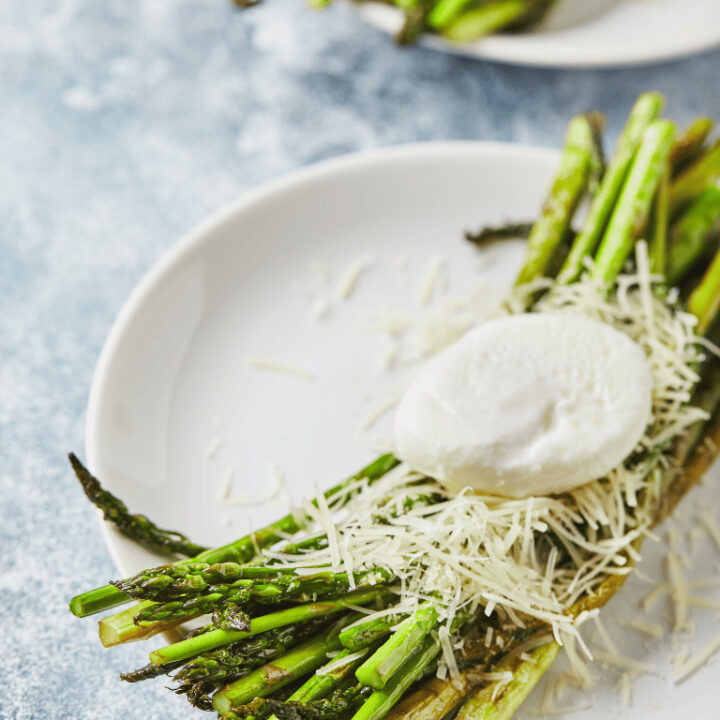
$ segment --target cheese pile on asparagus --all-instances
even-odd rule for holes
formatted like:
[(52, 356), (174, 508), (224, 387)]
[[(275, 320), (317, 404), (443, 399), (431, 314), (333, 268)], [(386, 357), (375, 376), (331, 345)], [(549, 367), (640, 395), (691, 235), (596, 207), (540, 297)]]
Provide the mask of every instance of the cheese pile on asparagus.
[[(220, 548), (206, 550), (129, 512), (71, 457), (87, 493), (126, 534), (153, 549), (189, 556), (72, 598), (71, 610), (80, 617), (136, 600), (140, 602), (100, 620), (101, 639), (106, 646), (154, 635), (191, 618), (209, 615), (208, 622), (179, 641), (151, 651), (149, 665), (123, 677), (131, 682), (168, 673), (192, 703), (228, 718), (327, 719), (438, 718), (457, 710), (460, 719), (510, 718), (564, 644), (583, 643), (577, 627), (611, 597), (637, 562), (642, 539), (671, 509), (708, 466), (720, 440), (720, 361), (716, 354), (720, 300), (720, 188), (720, 144), (706, 145), (713, 122), (700, 118), (684, 135), (661, 116), (663, 97), (651, 92), (638, 98), (607, 167), (603, 159), (599, 115), (582, 115), (571, 122), (557, 175), (541, 213), (529, 232), (527, 259), (506, 302), (507, 318), (495, 322), (511, 336), (519, 325), (531, 340), (536, 327), (569, 348), (549, 348), (539, 375), (529, 378), (552, 387), (515, 413), (517, 399), (509, 387), (492, 389), (506, 361), (519, 362), (518, 347), (534, 352), (518, 335), (498, 357), (498, 325), (477, 329), (442, 356), (406, 399), (408, 420), (398, 416), (400, 458), (390, 453), (268, 527)], [(492, 397), (498, 422), (484, 423), (460, 392), (444, 394), (444, 371), (468, 372), (490, 347), (497, 367), (474, 379), (478, 396)], [(520, 433), (502, 419), (507, 413), (533, 430)], [(433, 402), (442, 407), (442, 422), (432, 415)], [(585, 219), (572, 224), (585, 202)], [(466, 424), (476, 424), (477, 433), (464, 434)], [(579, 337), (591, 351), (577, 350)], [(561, 383), (559, 370), (572, 377)]]

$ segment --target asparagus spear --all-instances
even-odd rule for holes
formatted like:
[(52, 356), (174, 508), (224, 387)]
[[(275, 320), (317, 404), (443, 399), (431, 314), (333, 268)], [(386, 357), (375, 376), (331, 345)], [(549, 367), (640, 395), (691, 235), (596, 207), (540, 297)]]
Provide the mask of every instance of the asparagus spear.
[[(258, 549), (264, 548), (279, 542), (285, 535), (297, 533), (301, 528), (295, 515), (289, 514), (279, 520), (251, 534), (219, 548), (208, 550), (196, 556), (192, 561), (197, 562), (217, 563), (227, 561), (246, 563), (254, 557)], [(129, 601), (128, 596), (110, 584), (74, 597), (70, 602), (70, 610), (78, 617), (87, 616)], [(330, 500), (343, 492), (356, 481), (364, 478), (370, 482), (374, 482), (388, 472), (398, 464), (399, 460), (393, 454), (385, 454), (350, 478), (328, 490), (325, 494), (326, 499)], [(346, 494), (343, 502), (347, 502), (353, 494)], [(184, 560), (177, 564), (184, 564)]]
[(281, 657), (274, 659), (272, 663), (259, 668), (243, 678), (238, 679), (215, 694), (213, 698), (213, 708), (223, 716), (235, 708), (243, 705), (258, 697), (263, 697), (316, 669), (325, 662), (330, 652), (340, 648), (338, 637), (340, 629), (352, 621), (352, 615), (347, 615), (339, 620), (327, 633), (315, 637), (303, 643)]
[(510, 669), (513, 674), (512, 681), (503, 685), (495, 681), (475, 692), (465, 704), (458, 715), (456, 720), (509, 720), (554, 660), (560, 649), (557, 643), (551, 642), (537, 648), (530, 653), (530, 658), (514, 667), (512, 658), (498, 664), (497, 670)]
[(669, 196), (670, 170), (668, 165), (660, 180), (651, 215), (651, 238), (649, 246), (650, 269), (653, 274), (665, 275), (667, 270), (667, 245), (669, 206)]
[(456, 42), (472, 42), (498, 31), (522, 19), (529, 7), (527, 0), (496, 0), (485, 5), (464, 12), (455, 19), (450, 18), (449, 22), (439, 28), (447, 39)]
[[(184, 599), (220, 591), (224, 588), (247, 588), (249, 598), (268, 603), (277, 603), (304, 595), (329, 597), (346, 592), (349, 586), (348, 573), (319, 572), (309, 575), (298, 575), (294, 570), (259, 566), (246, 566), (232, 562), (210, 564), (195, 563), (184, 566), (165, 566), (141, 572), (131, 578), (112, 583), (125, 593), (136, 599), (149, 599), (168, 602), (177, 599)], [(380, 568), (353, 573), (355, 585), (388, 583), (393, 579), (387, 571)]]
[(566, 283), (577, 279), (583, 270), (585, 258), (595, 252), (621, 191), (644, 133), (648, 126), (659, 117), (664, 105), (664, 97), (658, 93), (648, 92), (639, 97), (617, 142), (617, 146), (593, 201), (586, 221), (581, 232), (576, 237), (565, 263), (558, 276), (560, 282)]
[(591, 163), (593, 141), (591, 124), (586, 116), (577, 116), (571, 121), (567, 134), (559, 170), (539, 218), (533, 227), (529, 237), (526, 260), (517, 280), (517, 284), (526, 283), (545, 273), (556, 250), (568, 232), (577, 204), (586, 190)]
[(439, 31), (446, 27), (462, 13), (467, 7), (472, 0), (439, 0), (434, 5), (427, 18), (427, 25), (434, 30)]
[(192, 596), (187, 598), (158, 604), (153, 602), (138, 610), (133, 617), (133, 622), (137, 627), (147, 623), (159, 623), (178, 622), (213, 612), (219, 605), (231, 605), (239, 607), (245, 606), (253, 600), (253, 593), (251, 588), (243, 586), (239, 587), (221, 585), (213, 587), (213, 591), (206, 594)]
[(674, 225), (671, 235), (671, 242), (668, 254), (668, 266), (667, 277), (669, 285), (674, 285), (690, 270), (703, 254), (707, 246), (707, 239), (711, 232), (720, 226), (720, 188), (713, 186), (709, 186), (699, 194), (683, 212)]
[(410, 45), (415, 43), (418, 39), (427, 29), (427, 16), (432, 8), (433, 4), (432, 0), (421, 0), (423, 1), (407, 3), (403, 8), (405, 17), (405, 21), (395, 38), (396, 42), (400, 45)]
[(420, 606), (413, 614), (402, 622), (388, 640), (357, 670), (356, 675), (359, 681), (377, 690), (383, 689), (388, 681), (403, 664), (408, 656), (412, 654), (419, 644), (434, 628), (438, 619), (438, 612), (430, 602)]
[(708, 117), (698, 117), (692, 123), (676, 141), (670, 155), (670, 162), (676, 172), (683, 167), (686, 163), (695, 159), (702, 150), (704, 144), (715, 126), (715, 121)]
[(605, 129), (606, 119), (604, 114), (597, 111), (590, 111), (585, 113), (589, 123), (591, 132), (591, 145), (590, 166), (588, 176), (588, 191), (594, 197), (599, 190), (600, 185), (605, 174), (607, 167), (603, 143), (603, 134)]
[[(316, 635), (326, 623), (325, 619), (308, 622), (269, 631), (199, 657), (187, 663), (174, 675), (174, 679), (180, 683), (175, 692), (188, 694), (195, 693), (193, 699), (197, 699), (198, 691), (205, 695), (212, 690), (246, 675), (256, 668), (284, 654), (288, 648)], [(151, 665), (159, 671), (169, 668), (167, 665)]]
[[(295, 701), (301, 703), (306, 703), (312, 700), (324, 697), (337, 688), (343, 680), (348, 677), (359, 664), (363, 656), (370, 652), (370, 647), (353, 653), (345, 648), (332, 658), (330, 662), (317, 670), (315, 674), (309, 677), (307, 681), (290, 696), (289, 701)], [(352, 658), (343, 665), (338, 665), (339, 661), (347, 660), (347, 658)], [(357, 653), (363, 653), (362, 657), (357, 657)]]
[(339, 688), (327, 698), (322, 698), (304, 702), (289, 700), (285, 702), (277, 701), (270, 698), (258, 698), (247, 705), (225, 716), (229, 720), (263, 720), (271, 715), (278, 720), (338, 720), (345, 719), (361, 705), (370, 693), (371, 689), (360, 684), (349, 684)]
[(166, 666), (160, 666), (150, 663), (136, 670), (120, 674), (120, 678), (125, 681), (131, 683), (139, 682), (168, 674), (172, 671), (181, 667), (183, 660)]
[(226, 602), (213, 609), (212, 614), (212, 620), (214, 627), (226, 630), (245, 631), (250, 628), (250, 615), (247, 608), (233, 602)]
[[(691, 400), (692, 405), (706, 411), (711, 418), (720, 406), (720, 359), (713, 356), (706, 360), (701, 370), (701, 380), (696, 389)], [(707, 424), (705, 420), (700, 420), (690, 427), (684, 435), (675, 443), (673, 455), (679, 467), (681, 468), (702, 440)]]
[(655, 526), (669, 515), (677, 504), (686, 494), (691, 487), (700, 481), (712, 463), (717, 458), (720, 445), (720, 414), (717, 409), (711, 420), (705, 424), (702, 435), (707, 442), (698, 443), (680, 472), (667, 471), (663, 480), (662, 489), (653, 517)]
[[(177, 600), (153, 605), (138, 612), (134, 618), (135, 623), (159, 621), (164, 622), (181, 619), (185, 619), (212, 612), (219, 604), (228, 604), (240, 607), (251, 604), (278, 605), (290, 601), (327, 600), (344, 596), (349, 591), (350, 583), (347, 573), (338, 573), (324, 572), (309, 576), (283, 575), (276, 577), (272, 582), (260, 583), (250, 580), (240, 580), (228, 585), (217, 585), (209, 586), (206, 592), (200, 591)], [(354, 573), (356, 588), (371, 587), (392, 581), (392, 575), (381, 569)], [(143, 596), (141, 591), (136, 597)]]
[(129, 513), (125, 504), (111, 493), (102, 487), (100, 483), (82, 464), (74, 453), (69, 453), (69, 461), (88, 499), (103, 512), (104, 519), (114, 524), (122, 534), (151, 551), (164, 555), (184, 554), (192, 558), (207, 549), (191, 541), (183, 534), (179, 532), (160, 528), (143, 515)]
[(355, 714), (351, 720), (381, 720), (398, 701), (410, 686), (419, 679), (428, 666), (432, 663), (440, 652), (440, 645), (436, 637), (428, 636), (422, 642), (417, 649), (385, 685), (383, 689), (374, 691)]
[(688, 301), (688, 310), (698, 318), (697, 332), (702, 335), (708, 330), (720, 310), (720, 250), (719, 250), (700, 283), (691, 295)]
[(657, 120), (650, 124), (643, 134), (643, 138), (632, 165), (598, 251), (592, 276), (607, 283), (611, 282), (620, 271), (635, 242), (646, 226), (651, 204), (661, 178), (664, 174), (676, 127), (671, 122), (664, 120)]
[(557, 2), (557, 0), (529, 0), (528, 8), (525, 14), (519, 21), (512, 24), (506, 29), (514, 31), (523, 31), (528, 30), (539, 24), (546, 16), (552, 8)]
[(150, 654), (151, 663), (164, 664), (200, 655), (214, 649), (269, 630), (342, 612), (352, 605), (366, 605), (375, 602), (386, 602), (389, 598), (387, 591), (383, 588), (374, 588), (369, 590), (362, 590), (350, 593), (341, 599), (307, 604), (286, 609), (252, 619), (250, 625), (250, 630), (242, 632), (219, 629), (177, 642), (155, 651)]
[(670, 196), (670, 212), (672, 216), (708, 186), (716, 183), (720, 177), (720, 141), (717, 141), (713, 146), (685, 169), (672, 181)]
[(391, 628), (396, 624), (398, 615), (385, 615), (385, 616), (356, 624), (342, 630), (340, 634), (340, 641), (344, 648), (351, 650), (358, 650), (367, 646), (389, 633)]
[(520, 223), (509, 223), (499, 226), (485, 226), (476, 232), (466, 231), (465, 236), (466, 240), (479, 247), (483, 247), (505, 239), (526, 239), (529, 235), (533, 226), (533, 222), (522, 222)]

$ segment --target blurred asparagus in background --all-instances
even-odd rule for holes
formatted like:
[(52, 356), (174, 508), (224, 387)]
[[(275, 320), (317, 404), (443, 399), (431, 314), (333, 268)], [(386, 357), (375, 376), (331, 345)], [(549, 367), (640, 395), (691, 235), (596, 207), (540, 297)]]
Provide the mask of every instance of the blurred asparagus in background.
[[(542, 22), (557, 0), (376, 0), (395, 7), (403, 13), (404, 21), (396, 36), (396, 41), (401, 45), (413, 44), (425, 33), (436, 34), (452, 42), (472, 42), (495, 33), (514, 33), (528, 31)], [(232, 0), (238, 8), (247, 8), (256, 5), (261, 0)], [(312, 8), (321, 9), (330, 4), (333, 0), (307, 0)]]

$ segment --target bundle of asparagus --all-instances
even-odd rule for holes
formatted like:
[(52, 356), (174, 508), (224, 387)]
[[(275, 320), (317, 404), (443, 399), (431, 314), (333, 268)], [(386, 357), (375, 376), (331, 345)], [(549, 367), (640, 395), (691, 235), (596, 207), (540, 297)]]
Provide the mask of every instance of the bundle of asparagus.
[[(396, 37), (398, 43), (403, 45), (415, 43), (423, 33), (434, 33), (454, 42), (471, 42), (492, 34), (502, 32), (520, 32), (528, 30), (541, 22), (557, 0), (381, 0), (402, 10), (405, 20)], [(246, 8), (255, 4), (260, 0), (233, 0), (236, 6)], [(326, 7), (332, 0), (311, 0), (311, 6), (318, 8)]]
[[(191, 703), (229, 718), (266, 719), (434, 720), (454, 714), (462, 720), (508, 720), (560, 651), (557, 615), (572, 622), (603, 605), (619, 588), (636, 558), (644, 532), (665, 517), (711, 463), (720, 443), (720, 358), (690, 355), (682, 392), (673, 392), (671, 401), (684, 419), (673, 428), (655, 416), (655, 443), (635, 452), (626, 464), (643, 482), (616, 491), (626, 528), (609, 564), (596, 562), (592, 549), (611, 538), (602, 525), (614, 519), (592, 520), (579, 493), (502, 505), (502, 499), (468, 498), (468, 508), (522, 507), (532, 536), (512, 558), (542, 555), (546, 568), (540, 586), (564, 575), (577, 586), (583, 568), (595, 568), (557, 612), (520, 612), (502, 598), (492, 601), (471, 583), (467, 600), (454, 605), (428, 580), (426, 556), (414, 551), (405, 558), (408, 570), (371, 552), (340, 562), (339, 538), (347, 543), (364, 518), (379, 543), (409, 524), (416, 526), (440, 516), (452, 501), (434, 481), (405, 471), (396, 457), (388, 453), (302, 508), (263, 529), (219, 548), (206, 550), (127, 511), (71, 456), (73, 465), (91, 500), (128, 535), (149, 547), (188, 556), (72, 598), (70, 609), (81, 618), (137, 599), (138, 603), (100, 620), (100, 638), (105, 647), (155, 635), (192, 618), (210, 614), (212, 620), (179, 641), (150, 652), (150, 664), (122, 677), (132, 682), (170, 673)], [(664, 99), (654, 92), (639, 97), (607, 167), (602, 158), (599, 117), (593, 113), (572, 119), (556, 177), (539, 218), (529, 229), (527, 258), (509, 301), (515, 312), (551, 312), (590, 290), (607, 301), (608, 313), (627, 303), (631, 283), (638, 284), (637, 301), (646, 315), (660, 314), (690, 328), (691, 340), (711, 349), (720, 332), (720, 189), (720, 144), (705, 144), (714, 124), (703, 117), (677, 138), (673, 123), (660, 118)], [(407, 604), (411, 579), (419, 574), (429, 585), (428, 596)], [(481, 243), (508, 235), (507, 230), (494, 228), (470, 238)], [(587, 199), (588, 213), (577, 232), (571, 228), (577, 208)], [(554, 512), (570, 512), (566, 528), (547, 525)], [(439, 557), (432, 571), (444, 571), (442, 549), (429, 542), (426, 551)], [(612, 482), (600, 479), (587, 491), (601, 495)], [(477, 545), (466, 548), (469, 555), (486, 551)], [(547, 514), (532, 516), (533, 503)], [(343, 511), (354, 519), (336, 521)]]

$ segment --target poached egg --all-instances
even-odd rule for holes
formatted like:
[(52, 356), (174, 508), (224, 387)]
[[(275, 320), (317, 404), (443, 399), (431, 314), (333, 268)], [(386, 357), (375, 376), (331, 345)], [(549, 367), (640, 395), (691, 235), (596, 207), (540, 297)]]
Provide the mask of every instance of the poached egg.
[(566, 492), (603, 476), (624, 461), (640, 441), (651, 416), (652, 374), (643, 349), (629, 337), (611, 326), (579, 314), (530, 314), (494, 319), (475, 328), (431, 360), (419, 372), (401, 399), (396, 415), (395, 430), (397, 455), (412, 468), (437, 480), (454, 493), (468, 486), (478, 492), (516, 498)]

